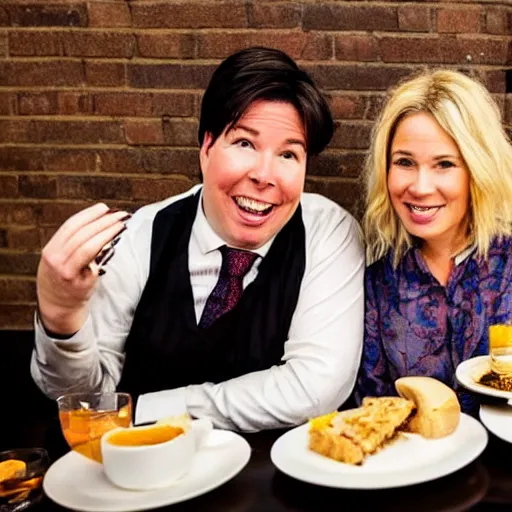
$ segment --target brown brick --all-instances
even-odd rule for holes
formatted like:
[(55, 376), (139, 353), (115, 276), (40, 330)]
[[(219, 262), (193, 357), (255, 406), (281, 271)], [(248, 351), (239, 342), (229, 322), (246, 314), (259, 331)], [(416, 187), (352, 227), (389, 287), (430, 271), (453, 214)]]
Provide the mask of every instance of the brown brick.
[(151, 112), (153, 116), (165, 116), (186, 117), (194, 115), (195, 103), (195, 94), (179, 93), (153, 93), (152, 98), (152, 110)]
[(128, 83), (131, 87), (144, 88), (162, 88), (205, 89), (216, 66), (210, 64), (204, 65), (161, 64), (150, 64), (146, 65), (138, 64), (128, 64)]
[(96, 176), (58, 176), (58, 197), (99, 200), (116, 199), (130, 199), (132, 194), (131, 187), (131, 182), (128, 178), (124, 178)]
[(265, 3), (263, 4), (254, 3), (249, 5), (249, 26), (257, 28), (292, 28), (300, 26), (301, 14), (301, 6), (297, 4), (282, 4), (278, 5)]
[(199, 164), (198, 149), (177, 149), (173, 148), (155, 149), (149, 148), (145, 149), (131, 148), (129, 149), (117, 149), (101, 150), (96, 152), (98, 163), (98, 170), (102, 172), (108, 172), (170, 174), (183, 174), (189, 176), (198, 176)]
[(0, 205), (0, 224), (5, 225), (34, 225), (37, 214), (36, 209), (30, 205), (14, 202), (2, 202)]
[(333, 139), (330, 144), (330, 148), (353, 149), (364, 149), (368, 148), (370, 139), (371, 124), (352, 123), (348, 122), (336, 122), (336, 130)]
[(84, 80), (83, 69), (82, 63), (77, 61), (46, 61), (43, 66), (40, 62), (24, 61), (0, 61), (0, 86), (78, 86), (82, 84)]
[(38, 253), (30, 253), (4, 252), (0, 252), (0, 274), (9, 275), (9, 274), (26, 275), (35, 275), (40, 257)]
[(368, 103), (366, 112), (364, 117), (365, 119), (374, 120), (378, 117), (383, 107), (385, 100), (386, 99), (384, 95), (379, 96), (373, 95), (368, 98)]
[(364, 96), (354, 95), (336, 94), (332, 93), (329, 97), (329, 102), (334, 118), (339, 119), (363, 119), (367, 106), (368, 99)]
[(8, 245), (10, 249), (22, 249), (37, 250), (41, 248), (41, 243), (38, 228), (25, 228), (11, 227), (8, 231)]
[(5, 228), (0, 228), (0, 248), (3, 249), (8, 247), (8, 230)]
[(338, 66), (332, 65), (321, 64), (317, 65), (304, 65), (305, 69), (310, 72), (319, 87), (329, 90), (385, 90), (394, 85), (400, 80), (410, 75), (414, 70), (409, 68), (382, 66), (362, 65)]
[(0, 33), (0, 59), (6, 58), (8, 54), (8, 35), (5, 33)]
[(0, 303), (4, 304), (12, 302), (27, 302), (36, 300), (36, 284), (34, 279), (17, 279), (2, 277), (0, 277)]
[(162, 126), (162, 121), (157, 119), (151, 120), (124, 120), (124, 129), (126, 142), (131, 145), (162, 145), (164, 142), (164, 138)]
[(18, 113), (21, 115), (43, 115), (56, 114), (58, 111), (58, 93), (55, 91), (46, 91), (48, 92), (32, 93), (18, 93)]
[(14, 114), (16, 110), (16, 95), (6, 92), (0, 92), (0, 115), (7, 115)]
[(475, 64), (507, 64), (507, 43), (503, 40), (490, 39), (483, 37), (464, 37), (454, 38), (449, 36), (433, 37), (383, 37), (380, 41), (380, 49), (381, 57), (384, 62), (442, 63)]
[(92, 97), (89, 93), (84, 93), (65, 91), (58, 92), (58, 113), (61, 115), (88, 115), (93, 113)]
[(389, 30), (394, 31), (398, 29), (398, 19), (395, 7), (373, 6), (361, 6), (326, 4), (304, 5), (302, 28), (306, 30), (374, 30), (385, 31)]
[(11, 25), (9, 12), (7, 6), (4, 6), (0, 5), (0, 26), (3, 27), (7, 27)]
[(56, 32), (11, 32), (9, 35), (9, 53), (13, 56), (62, 56), (64, 53), (61, 43), (60, 33)]
[(226, 2), (206, 1), (204, 2), (185, 2), (181, 3), (155, 2), (134, 3), (131, 8), (132, 14), (132, 23), (134, 27), (155, 28), (220, 28), (225, 29), (230, 28), (247, 27), (246, 8), (243, 2)]
[(98, 93), (93, 96), (94, 108), (94, 112), (100, 115), (123, 116), (150, 116), (152, 109), (152, 98), (150, 93), (134, 93), (117, 92), (113, 93)]
[(13, 118), (9, 119), (0, 119), (0, 142), (12, 143), (13, 142), (29, 142), (33, 133), (33, 129), (31, 129), (31, 122), (24, 120), (20, 120)]
[(66, 220), (74, 214), (90, 205), (85, 202), (79, 202), (75, 201), (71, 203), (64, 203), (52, 202), (43, 204), (41, 214), (39, 220), (39, 224), (42, 226), (58, 227)]
[(36, 175), (31, 175), (23, 176), (23, 175), (19, 177), (19, 190), (21, 196), (33, 198), (55, 198), (57, 194), (56, 178), (52, 176)]
[(86, 80), (88, 85), (93, 86), (104, 86), (113, 87), (126, 85), (126, 66), (124, 63), (102, 62), (87, 61), (86, 66)]
[(506, 124), (508, 124), (512, 125), (512, 94), (507, 94), (506, 98), (504, 120)]
[(335, 37), (335, 55), (337, 60), (350, 61), (373, 61), (378, 60), (378, 46), (374, 37), (367, 35), (340, 35)]
[(241, 49), (253, 46), (265, 46), (279, 49), (285, 52), (294, 59), (302, 59), (306, 58), (318, 60), (331, 59), (333, 55), (331, 36), (322, 34), (306, 34), (298, 32), (290, 33), (283, 33), (272, 31), (259, 31), (255, 32), (217, 33), (198, 34), (198, 58), (223, 58)]
[(429, 32), (432, 28), (432, 8), (415, 5), (411, 5), (409, 6), (400, 6), (398, 9), (398, 19), (399, 29), (402, 31), (408, 31)]
[(440, 33), (471, 33), (480, 32), (481, 20), (481, 9), (472, 9), (467, 6), (463, 8), (442, 8), (437, 10), (437, 31)]
[(46, 245), (50, 240), (56, 232), (58, 230), (59, 226), (51, 226), (53, 227), (48, 227), (40, 228), (40, 236), (41, 248), (45, 247)]
[(89, 33), (83, 32), (69, 32), (61, 34), (61, 39), (65, 56), (84, 57), (106, 57), (129, 58), (134, 55), (135, 43), (135, 38), (133, 34), (125, 33), (101, 32), (93, 32)]
[(364, 202), (363, 197), (363, 191), (361, 186), (357, 181), (344, 179), (329, 179), (327, 180), (322, 178), (308, 177), (306, 179), (305, 190), (308, 192), (314, 192), (329, 197), (347, 210), (359, 220), (362, 214)]
[(133, 193), (133, 199), (142, 200), (149, 202), (155, 202), (187, 191), (198, 181), (180, 177), (172, 177), (164, 179), (135, 179), (132, 181)]
[(13, 198), (18, 196), (18, 176), (10, 175), (0, 174), (0, 198)]
[(87, 172), (95, 169), (95, 160), (93, 152), (86, 150), (79, 150), (72, 148), (45, 148), (15, 147), (8, 147), (2, 148), (2, 157), (0, 160), (0, 170), (7, 171), (66, 171), (73, 170), (79, 172)]
[(0, 309), (0, 324), (3, 329), (12, 329), (29, 330), (34, 328), (34, 319), (35, 305), (20, 305), (4, 304)]
[(162, 119), (162, 126), (165, 144), (171, 146), (187, 146), (196, 147), (197, 143), (198, 123), (195, 121), (191, 121), (179, 119), (173, 119), (166, 117)]
[(85, 3), (73, 3), (67, 2), (59, 4), (55, 4), (37, 5), (33, 3), (22, 4), (21, 2), (12, 2), (7, 7), (10, 18), (10, 24), (13, 26), (52, 26), (75, 27), (83, 27), (87, 26), (87, 15)]
[(478, 73), (480, 77), (483, 81), (486, 86), (491, 93), (506, 93), (506, 79), (505, 70), (500, 70), (496, 69), (492, 70), (481, 71)]
[(486, 31), (491, 34), (511, 34), (512, 25), (509, 24), (510, 19), (507, 12), (503, 9), (488, 7), (486, 11)]
[(189, 176), (199, 176), (199, 158), (197, 149), (180, 149), (170, 148), (158, 149), (148, 148), (140, 149), (136, 148), (130, 149), (112, 149), (96, 152), (100, 172), (108, 172), (170, 174), (183, 174)]
[(123, 143), (124, 141), (121, 125), (118, 121), (43, 121), (37, 120), (32, 122), (33, 130), (31, 133), (31, 141), (45, 143), (69, 143), (80, 144)]
[(364, 160), (364, 155), (361, 153), (349, 153), (327, 150), (311, 161), (308, 171), (308, 175), (321, 176), (334, 176), (355, 177), (360, 175)]
[(138, 47), (139, 55), (144, 57), (167, 58), (179, 58), (186, 59), (193, 58), (195, 53), (195, 35), (183, 33), (147, 34), (142, 33), (137, 36)]
[(101, 2), (95, 1), (88, 4), (89, 27), (129, 27), (131, 23), (130, 9), (127, 3), (117, 1), (115, 2)]

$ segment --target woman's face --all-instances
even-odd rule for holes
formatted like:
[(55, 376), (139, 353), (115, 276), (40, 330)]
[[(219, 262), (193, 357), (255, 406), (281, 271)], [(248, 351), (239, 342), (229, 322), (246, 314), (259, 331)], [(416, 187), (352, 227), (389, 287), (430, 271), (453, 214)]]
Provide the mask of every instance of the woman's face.
[(468, 169), (454, 140), (444, 131), (431, 114), (424, 112), (419, 112), (407, 116), (400, 121), (391, 144), (387, 183), (391, 202), (404, 227), (410, 234), (423, 240), (427, 246), (458, 251), (466, 240), (470, 194), (470, 178)]

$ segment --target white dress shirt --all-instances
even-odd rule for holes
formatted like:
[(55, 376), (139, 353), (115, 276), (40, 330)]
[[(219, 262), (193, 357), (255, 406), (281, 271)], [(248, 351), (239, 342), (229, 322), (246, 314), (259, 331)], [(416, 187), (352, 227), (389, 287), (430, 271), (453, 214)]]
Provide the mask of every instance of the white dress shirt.
[[(309, 418), (332, 411), (344, 402), (352, 391), (359, 365), (363, 339), (364, 300), (363, 283), (365, 261), (359, 226), (351, 215), (331, 200), (319, 195), (304, 193), (301, 200), (306, 239), (306, 267), (296, 308), (284, 347), (283, 364), (215, 384), (210, 382), (146, 394), (139, 397), (135, 414), (135, 423), (149, 422), (186, 411), (196, 417), (209, 417), (216, 427), (244, 431), (253, 431), (301, 424)], [(153, 220), (158, 211), (175, 201), (201, 190), (200, 184), (186, 193), (142, 208), (134, 214), (116, 247), (115, 254), (106, 267), (107, 272), (100, 279), (89, 305), (89, 315), (81, 330), (68, 339), (61, 340), (48, 337), (36, 315), (35, 321), (36, 341), (31, 363), (31, 375), (44, 393), (55, 398), (67, 392), (87, 390), (114, 391), (120, 380), (124, 361), (124, 345), (130, 329), (135, 311), (148, 278)], [(226, 243), (213, 231), (203, 212), (200, 200), (189, 243), (189, 267), (196, 317), (198, 323), (207, 299), (217, 281), (222, 258), (218, 248)], [(272, 244), (271, 240), (255, 251), (259, 256), (244, 279), (244, 287), (256, 278), (260, 262)]]

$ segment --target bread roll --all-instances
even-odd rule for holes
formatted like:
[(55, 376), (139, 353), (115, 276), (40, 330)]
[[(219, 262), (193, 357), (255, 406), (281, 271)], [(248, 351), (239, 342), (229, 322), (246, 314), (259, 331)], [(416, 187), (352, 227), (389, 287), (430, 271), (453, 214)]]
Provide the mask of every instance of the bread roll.
[(412, 400), (416, 406), (416, 413), (408, 423), (406, 431), (420, 434), (426, 438), (440, 438), (449, 435), (457, 428), (460, 418), (460, 405), (454, 391), (438, 380), (428, 377), (410, 376), (401, 378), (395, 381), (396, 390), (401, 397)]

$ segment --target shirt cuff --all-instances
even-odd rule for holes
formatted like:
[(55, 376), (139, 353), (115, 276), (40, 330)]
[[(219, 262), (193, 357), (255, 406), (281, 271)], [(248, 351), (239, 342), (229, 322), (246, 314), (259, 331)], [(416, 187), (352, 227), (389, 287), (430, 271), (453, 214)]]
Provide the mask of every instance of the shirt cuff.
[(185, 396), (186, 387), (144, 394), (138, 397), (135, 413), (135, 425), (146, 423), (154, 422), (166, 417), (178, 415), (187, 412)]

